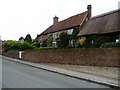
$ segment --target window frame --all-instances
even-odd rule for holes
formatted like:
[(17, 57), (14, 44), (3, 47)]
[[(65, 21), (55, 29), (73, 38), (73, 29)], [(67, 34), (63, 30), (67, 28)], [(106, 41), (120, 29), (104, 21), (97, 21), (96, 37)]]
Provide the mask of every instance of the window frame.
[(53, 33), (53, 38), (56, 38), (54, 39), (58, 38), (58, 33)]
[(67, 32), (68, 36), (69, 35), (73, 34), (73, 30), (75, 29), (69, 29)]

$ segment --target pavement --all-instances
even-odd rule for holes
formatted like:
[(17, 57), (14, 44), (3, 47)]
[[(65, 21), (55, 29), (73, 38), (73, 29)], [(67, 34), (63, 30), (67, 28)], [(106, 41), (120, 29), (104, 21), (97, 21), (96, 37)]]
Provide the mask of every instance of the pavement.
[(30, 62), (17, 59), (10, 58), (8, 57), (2, 56), (2, 58), (4, 58), (8, 60), (9, 60), (23, 64), (31, 66), (37, 68), (45, 70), (56, 73), (64, 75), (75, 78), (91, 82), (100, 84), (114, 88), (120, 88), (120, 85), (118, 80), (111, 78), (97, 75), (88, 73), (80, 72), (73, 71), (69, 70), (66, 70), (61, 68), (53, 67), (51, 66), (38, 63)]
[(103, 67), (99, 66), (90, 66), (76, 65), (66, 64), (62, 64), (48, 63), (40, 63), (43, 64), (48, 65), (54, 67), (60, 68), (72, 71), (81, 72), (93, 74), (101, 76), (103, 76), (111, 78), (118, 80), (120, 80), (119, 73), (120, 68), (116, 67), (111, 67), (101, 66)]

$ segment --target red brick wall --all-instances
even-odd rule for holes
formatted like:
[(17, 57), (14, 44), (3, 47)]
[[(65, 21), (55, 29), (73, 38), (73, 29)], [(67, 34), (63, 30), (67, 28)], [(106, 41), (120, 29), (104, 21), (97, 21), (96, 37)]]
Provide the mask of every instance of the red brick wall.
[(5, 56), (7, 56), (13, 58), (19, 58), (19, 50), (11, 50), (7, 52), (5, 52), (1, 53)]
[(86, 65), (99, 66), (109, 66), (113, 67), (114, 65), (114, 67), (118, 66), (119, 53), (118, 53), (120, 48), (84, 48), (80, 49), (59, 49), (43, 50), (26, 50), (22, 57), (24, 60), (37, 62), (46, 63), (50, 63), (71, 64), (84, 65), (88, 66)]

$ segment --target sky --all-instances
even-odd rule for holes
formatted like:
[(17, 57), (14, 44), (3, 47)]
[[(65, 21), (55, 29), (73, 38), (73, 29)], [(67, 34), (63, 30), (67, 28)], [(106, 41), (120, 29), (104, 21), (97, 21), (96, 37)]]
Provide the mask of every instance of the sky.
[(18, 40), (21, 36), (25, 38), (26, 34), (30, 34), (33, 39), (35, 39), (37, 35), (38, 34), (39, 34), (45, 30), (51, 25), (53, 24), (53, 18), (55, 15), (59, 17), (59, 21), (63, 20), (74, 15), (81, 13), (87, 10), (87, 5), (90, 4), (92, 5), (92, 16), (95, 16), (104, 13), (114, 10), (118, 9), (118, 3), (120, 0), (0, 0), (0, 35), (2, 40)]

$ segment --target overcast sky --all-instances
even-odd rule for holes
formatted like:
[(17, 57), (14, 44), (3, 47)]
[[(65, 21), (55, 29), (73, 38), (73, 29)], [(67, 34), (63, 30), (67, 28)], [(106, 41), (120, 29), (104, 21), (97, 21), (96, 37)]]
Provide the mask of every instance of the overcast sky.
[(32, 34), (31, 35), (33, 39), (39, 34), (53, 24), (53, 18), (55, 15), (59, 17), (59, 21), (63, 20), (69, 17), (83, 12), (87, 10), (87, 5), (90, 4), (92, 5), (92, 16), (94, 16), (107, 12), (117, 9), (118, 9), (118, 3), (120, 0), (0, 0), (0, 36), (2, 36), (2, 40), (18, 40), (21, 36), (25, 37), (27, 33), (28, 34)]

